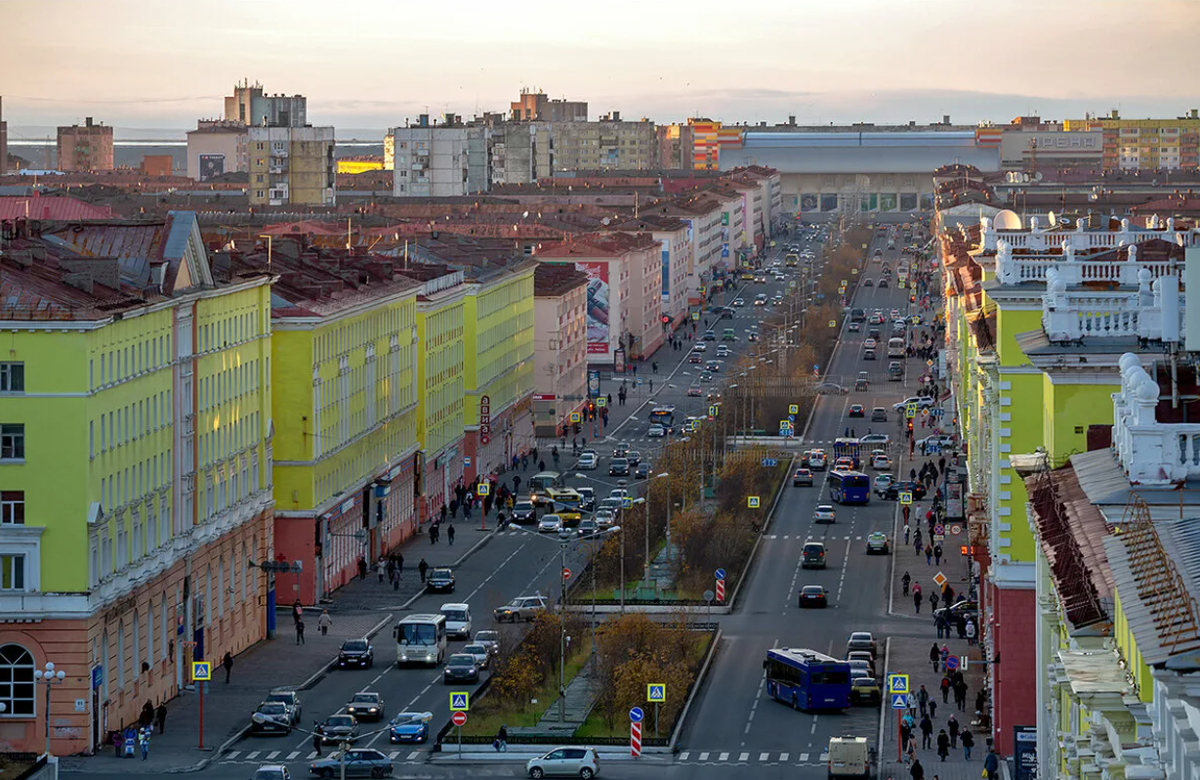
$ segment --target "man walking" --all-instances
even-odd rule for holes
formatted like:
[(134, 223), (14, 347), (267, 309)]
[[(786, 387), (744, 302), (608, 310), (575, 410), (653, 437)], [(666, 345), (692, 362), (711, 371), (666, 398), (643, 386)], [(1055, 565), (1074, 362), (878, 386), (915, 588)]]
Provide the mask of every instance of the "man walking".
[(167, 714), (167, 710), (164, 703), (160, 703), (155, 712), (156, 723), (159, 735), (165, 732), (165, 722)]
[(296, 645), (305, 644), (304, 637), (304, 633), (305, 625), (303, 620), (298, 620), (295, 625), (296, 631)]
[(234, 660), (230, 652), (225, 652), (222, 663), (225, 673), (225, 683), (229, 685), (232, 668), (233, 668)]
[(926, 716), (927, 714), (929, 699), (929, 694), (925, 686), (922, 684), (917, 693), (918, 706), (922, 716)]
[(428, 569), (428, 564), (424, 558), (422, 558), (418, 565), (418, 569), (420, 577), (422, 584), (426, 583), (425, 582)]
[(957, 749), (959, 735), (960, 725), (953, 713), (948, 720), (947, 728), (949, 735), (951, 749)]
[(453, 524), (450, 524), (447, 530), (448, 542), (450, 546), (453, 546), (455, 537), (455, 528)]
[(933, 724), (927, 715), (924, 715), (920, 722), (920, 728), (922, 735), (922, 749), (931, 749), (932, 745), (932, 738)]

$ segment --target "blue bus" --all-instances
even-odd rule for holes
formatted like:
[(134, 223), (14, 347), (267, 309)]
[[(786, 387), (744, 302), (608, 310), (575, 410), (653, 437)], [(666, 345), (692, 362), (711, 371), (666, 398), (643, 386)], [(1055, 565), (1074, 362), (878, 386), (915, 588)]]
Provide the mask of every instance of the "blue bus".
[(869, 476), (860, 472), (841, 472), (835, 471), (828, 475), (832, 501), (841, 504), (869, 504), (870, 496), (871, 481)]
[(799, 710), (841, 710), (849, 707), (851, 687), (850, 668), (848, 662), (830, 657), (813, 650), (793, 648), (774, 648), (768, 650), (764, 665), (766, 672), (768, 695)]
[(841, 437), (835, 438), (833, 449), (835, 463), (838, 458), (845, 457), (851, 458), (855, 469), (861, 468), (860, 455), (860, 443), (857, 438)]

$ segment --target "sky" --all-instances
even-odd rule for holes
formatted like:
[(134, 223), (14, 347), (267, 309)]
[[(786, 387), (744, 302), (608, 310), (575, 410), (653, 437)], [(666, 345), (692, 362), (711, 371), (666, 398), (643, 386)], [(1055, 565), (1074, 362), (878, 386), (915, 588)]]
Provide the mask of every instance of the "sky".
[(953, 123), (1006, 122), (1023, 113), (1058, 119), (1119, 110), (1127, 117), (1176, 116), (1200, 105), (1200, 50), (1192, 38), (1200, 26), (1200, 2), (1185, 0), (660, 0), (506, 0), (459, 0), (452, 4), (391, 0), (0, 0), (0, 95), (13, 140), (92, 116), (128, 136), (151, 137), (145, 130), (179, 132), (195, 126), (195, 119), (219, 117), (234, 83), (249, 77), (272, 93), (305, 94), (311, 124), (337, 126), (339, 138), (368, 137), (422, 113), (505, 111), (523, 87), (540, 89), (552, 97), (588, 100), (592, 119), (610, 111), (665, 123), (700, 115), (729, 122), (784, 122), (793, 113), (800, 124), (934, 122), (949, 114)]

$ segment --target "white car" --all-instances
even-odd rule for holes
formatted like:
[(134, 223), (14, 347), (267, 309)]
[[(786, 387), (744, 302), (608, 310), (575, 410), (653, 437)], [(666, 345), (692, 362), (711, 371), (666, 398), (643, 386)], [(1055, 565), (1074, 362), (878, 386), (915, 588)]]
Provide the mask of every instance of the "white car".
[(666, 430), (664, 426), (656, 423), (651, 425), (647, 434), (649, 438), (661, 438), (666, 436)]
[(580, 456), (577, 463), (577, 467), (581, 470), (594, 470), (598, 468), (598, 456), (596, 452), (592, 451), (584, 451)]
[(824, 504), (817, 506), (814, 511), (813, 520), (817, 523), (835, 523), (836, 516), (835, 511), (832, 505)]
[(703, 353), (707, 351), (707, 346), (704, 342), (700, 342), (693, 345), (692, 351), (695, 352)]
[(745, 305), (745, 301), (743, 298), (739, 297), (734, 300), (732, 305), (738, 307), (742, 307)]
[(859, 438), (859, 443), (864, 445), (877, 444), (886, 444), (890, 441), (890, 437), (886, 434), (878, 433), (871, 433)]
[(561, 533), (563, 529), (563, 524), (561, 518), (557, 515), (549, 514), (543, 516), (538, 523), (537, 529), (539, 533)]
[(873, 456), (871, 463), (874, 470), (886, 471), (890, 470), (892, 463), (889, 456), (885, 454), (877, 454)]
[(922, 396), (920, 397), (914, 396), (906, 399), (893, 405), (893, 409), (897, 411), (902, 411), (909, 403), (916, 404), (918, 408), (925, 408), (934, 406), (935, 402), (934, 398)]
[(563, 746), (555, 749), (526, 763), (525, 769), (528, 776), (534, 780), (552, 776), (567, 776), (590, 780), (599, 774), (598, 756), (594, 748), (581, 746)]
[(943, 448), (954, 446), (954, 437), (943, 434), (938, 434), (926, 437), (916, 442), (916, 447), (928, 447), (932, 445), (937, 445)]

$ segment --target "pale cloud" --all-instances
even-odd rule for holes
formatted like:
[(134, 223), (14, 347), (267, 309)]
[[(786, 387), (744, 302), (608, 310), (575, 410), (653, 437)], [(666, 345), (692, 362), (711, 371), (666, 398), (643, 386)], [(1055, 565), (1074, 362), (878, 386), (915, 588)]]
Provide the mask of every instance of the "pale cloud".
[(1200, 4), (1187, 0), (1007, 0), (986, 4), (970, 0), (738, 0), (608, 0), (603, 3), (565, 3), (560, 0), (460, 1), (439, 6), (405, 0), (193, 0), (16, 0), (0, 3), (0, 28), (8, 31), (0, 51), (0, 89), (10, 125), (50, 125), (91, 115), (117, 126), (184, 127), (222, 112), (221, 97), (242, 77), (260, 81), (269, 91), (307, 94), (311, 121), (349, 127), (387, 127), (419, 113), (503, 111), (522, 86), (540, 87), (553, 96), (589, 100), (593, 116), (615, 109), (624, 115), (672, 122), (697, 113), (731, 121), (783, 121), (791, 113), (803, 122), (936, 120), (948, 112), (955, 121), (1004, 120), (1032, 110), (1058, 117), (1117, 108), (1145, 115), (1176, 115), (1200, 103), (1192, 75), (1200, 71), (1200, 51), (1189, 38), (1200, 25)]

